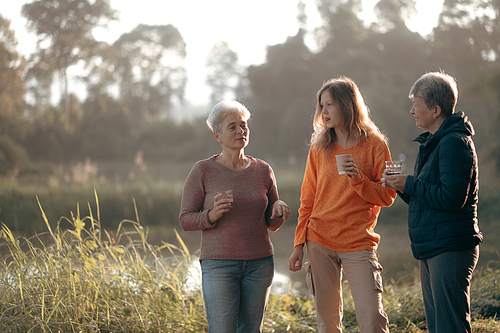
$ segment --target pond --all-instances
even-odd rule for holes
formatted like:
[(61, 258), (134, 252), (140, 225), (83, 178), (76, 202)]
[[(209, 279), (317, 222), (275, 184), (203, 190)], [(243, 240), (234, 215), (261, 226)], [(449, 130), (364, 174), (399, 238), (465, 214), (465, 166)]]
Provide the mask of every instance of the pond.
[[(418, 261), (414, 259), (411, 252), (406, 223), (395, 225), (389, 225), (379, 224), (374, 231), (381, 235), (381, 239), (378, 250), (380, 262), (384, 268), (383, 273), (383, 281), (385, 285), (392, 284), (412, 284), (419, 281), (418, 272)], [(308, 293), (305, 283), (305, 271), (294, 272), (288, 271), (288, 259), (292, 251), (295, 228), (295, 224), (287, 222), (281, 229), (274, 233), (270, 233), (275, 255), (275, 275), (273, 287), (273, 292), (284, 293), (291, 291), (304, 295)], [(492, 260), (499, 260), (498, 250), (493, 232), (499, 233), (492, 228), (482, 227), (483, 234), (485, 234), (485, 240), (481, 246), (481, 252), (477, 270), (486, 265)], [(185, 232), (181, 230), (179, 234), (191, 252), (195, 254), (199, 247), (201, 232)], [(176, 239), (171, 241), (176, 245)]]

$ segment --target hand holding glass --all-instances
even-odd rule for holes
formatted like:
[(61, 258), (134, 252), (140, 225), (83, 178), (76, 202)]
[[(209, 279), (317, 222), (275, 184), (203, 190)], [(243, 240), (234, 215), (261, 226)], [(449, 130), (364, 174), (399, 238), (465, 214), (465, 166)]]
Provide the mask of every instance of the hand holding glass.
[(391, 175), (402, 174), (402, 161), (397, 160), (395, 161), (385, 161), (386, 170), (386, 175)]
[(233, 190), (224, 190), (226, 191), (217, 192), (217, 194), (222, 194), (220, 200), (224, 200), (228, 199), (229, 201), (227, 202), (231, 203), (231, 207), (230, 205), (231, 208), (233, 204)]

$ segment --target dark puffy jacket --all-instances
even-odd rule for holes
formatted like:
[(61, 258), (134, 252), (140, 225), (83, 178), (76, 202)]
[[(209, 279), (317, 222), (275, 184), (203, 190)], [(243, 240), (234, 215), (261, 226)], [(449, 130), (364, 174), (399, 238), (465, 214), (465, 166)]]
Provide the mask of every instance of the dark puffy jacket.
[(472, 248), (481, 243), (483, 237), (478, 227), (477, 214), (478, 192), (479, 187), (477, 158), (474, 144), (471, 137), (474, 133), (473, 126), (462, 111), (452, 115), (442, 123), (438, 131), (433, 135), (428, 132), (421, 135), (414, 140), (420, 143), (419, 153), (415, 165), (413, 176), (408, 176), (405, 185), (405, 193), (399, 195), (409, 206), (408, 224), (412, 250), (415, 259), (423, 259), (432, 257), (446, 251), (454, 251)]

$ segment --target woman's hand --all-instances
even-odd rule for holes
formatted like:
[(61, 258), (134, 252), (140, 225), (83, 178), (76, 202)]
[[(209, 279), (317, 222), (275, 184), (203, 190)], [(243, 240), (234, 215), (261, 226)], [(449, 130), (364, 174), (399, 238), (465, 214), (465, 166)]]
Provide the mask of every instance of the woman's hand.
[(221, 199), (222, 197), (222, 193), (218, 193), (214, 198), (214, 207), (213, 209), (209, 211), (209, 220), (212, 224), (222, 217), (222, 215), (230, 210), (232, 206), (232, 202), (230, 198)]
[(357, 166), (352, 158), (346, 158), (343, 163), (342, 166), (344, 169), (347, 175), (351, 178), (356, 178), (358, 174), (358, 170)]
[(271, 219), (277, 218), (281, 218), (285, 221), (291, 218), (292, 216), (291, 210), (288, 205), (284, 202), (280, 200), (277, 200), (273, 205), (272, 210), (272, 214)]
[(382, 185), (383, 187), (387, 187), (398, 191), (402, 193), (406, 192), (405, 191), (405, 185), (408, 175), (404, 174), (395, 174), (389, 175), (386, 173), (390, 170), (385, 169), (381, 179)]
[(304, 244), (300, 244), (300, 245), (295, 246), (293, 251), (290, 257), (289, 258), (289, 270), (294, 272), (297, 271), (301, 270), (302, 266), (303, 256), (303, 250)]

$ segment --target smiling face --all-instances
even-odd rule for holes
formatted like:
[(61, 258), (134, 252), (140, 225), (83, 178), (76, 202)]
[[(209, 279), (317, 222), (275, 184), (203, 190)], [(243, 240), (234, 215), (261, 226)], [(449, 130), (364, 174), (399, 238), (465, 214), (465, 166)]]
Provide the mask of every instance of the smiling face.
[(221, 132), (214, 132), (214, 135), (217, 141), (224, 147), (231, 149), (240, 150), (246, 147), (248, 143), (249, 137), (249, 130), (247, 122), (242, 114), (236, 114), (230, 113), (225, 116), (223, 122), (222, 120)]
[(321, 97), (319, 103), (321, 108), (324, 121), (327, 128), (334, 128), (338, 129), (342, 127), (342, 113), (337, 102), (334, 101), (329, 90), (325, 90), (325, 91), (321, 93)]
[(413, 96), (412, 101), (413, 105), (410, 112), (414, 117), (416, 122), (416, 126), (425, 130), (433, 134), (439, 129), (440, 122), (436, 121), (436, 117), (440, 115), (437, 112), (439, 107), (435, 107), (430, 109), (428, 107), (423, 99), (417, 96)]

